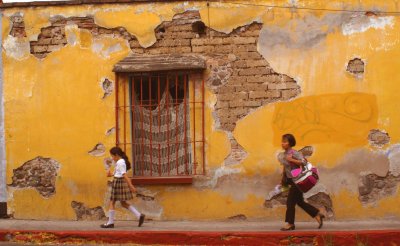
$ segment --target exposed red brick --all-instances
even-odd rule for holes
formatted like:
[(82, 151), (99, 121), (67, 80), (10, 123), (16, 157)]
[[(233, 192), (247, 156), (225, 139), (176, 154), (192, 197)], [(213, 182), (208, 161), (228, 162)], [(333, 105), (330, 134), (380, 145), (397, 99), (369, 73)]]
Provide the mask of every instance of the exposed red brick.
[[(93, 36), (110, 35), (126, 39), (133, 53), (138, 54), (180, 54), (197, 53), (208, 61), (208, 70), (204, 75), (209, 76), (207, 82), (217, 94), (217, 101), (215, 108), (222, 128), (229, 131), (234, 129), (237, 121), (253, 109), (278, 100), (287, 100), (296, 96), (300, 93), (300, 88), (294, 79), (284, 74), (276, 73), (257, 50), (258, 35), (262, 27), (261, 23), (254, 23), (235, 29), (229, 34), (219, 32), (205, 26), (201, 19), (198, 11), (187, 11), (187, 12), (175, 15), (171, 21), (165, 21), (155, 29), (156, 42), (150, 47), (146, 48), (141, 47), (136, 37), (129, 33), (124, 27), (110, 28), (105, 28), (95, 24), (93, 17), (51, 17), (50, 26), (42, 28), (37, 41), (31, 41), (31, 53), (40, 58), (45, 57), (48, 53), (61, 48), (66, 45), (65, 28), (66, 24), (75, 24), (79, 28), (89, 31)], [(18, 28), (24, 28), (20, 21), (16, 21), (14, 33), (20, 33)]]

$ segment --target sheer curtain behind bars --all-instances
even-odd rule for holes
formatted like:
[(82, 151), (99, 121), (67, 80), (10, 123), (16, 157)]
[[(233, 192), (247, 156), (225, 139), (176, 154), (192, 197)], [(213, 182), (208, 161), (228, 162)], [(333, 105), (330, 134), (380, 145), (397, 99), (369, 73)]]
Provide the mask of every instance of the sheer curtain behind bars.
[[(148, 106), (149, 102), (141, 102), (142, 97), (137, 93), (133, 93), (132, 103), (134, 106), (132, 112), (132, 144), (134, 170), (136, 175), (141, 176), (164, 176), (187, 175), (192, 174), (192, 168), (190, 134), (190, 126), (189, 101), (187, 95), (185, 100), (177, 100), (177, 96), (173, 97), (169, 88), (164, 87), (160, 100), (155, 100), (151, 103), (157, 105), (157, 107)], [(188, 90), (185, 94), (188, 95)]]

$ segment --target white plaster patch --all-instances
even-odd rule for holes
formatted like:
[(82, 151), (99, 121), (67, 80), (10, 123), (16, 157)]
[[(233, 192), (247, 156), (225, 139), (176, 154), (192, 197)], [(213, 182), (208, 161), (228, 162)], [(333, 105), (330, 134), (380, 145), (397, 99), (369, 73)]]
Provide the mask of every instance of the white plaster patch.
[(329, 194), (326, 187), (320, 182), (318, 182), (313, 188), (308, 191), (309, 192), (304, 193), (304, 198), (306, 198), (306, 199), (315, 195), (321, 192), (322, 193), (324, 193)]
[(221, 167), (217, 169), (216, 170), (213, 177), (208, 183), (208, 185), (209, 185), (213, 188), (216, 186), (219, 178), (225, 176), (225, 175), (236, 174), (240, 173), (244, 170), (241, 168), (231, 168), (224, 166)]
[(100, 42), (94, 42), (92, 45), (92, 51), (97, 54), (100, 54), (104, 46), (104, 44)]
[(97, 40), (93, 42), (92, 47), (92, 51), (97, 54), (106, 59), (110, 58), (111, 53), (112, 54), (123, 50), (123, 48), (120, 43), (117, 43), (112, 45), (108, 47), (106, 47), (104, 43), (100, 40)]
[(106, 148), (103, 143), (100, 143), (96, 144), (94, 148), (88, 152), (89, 155), (97, 157), (103, 156), (105, 154)]
[(390, 118), (388, 117), (384, 118), (382, 118), (378, 119), (378, 125), (382, 125), (382, 126), (386, 127), (390, 126)]
[(110, 128), (105, 132), (106, 137), (107, 136), (109, 136), (115, 133), (116, 132), (116, 128), (114, 127)]
[(149, 4), (140, 6), (136, 9), (134, 13), (136, 14), (140, 14), (150, 11), (148, 12), (152, 12), (153, 9), (154, 11), (154, 7), (155, 7), (153, 3)]
[(79, 32), (79, 29), (77, 25), (66, 25), (65, 28), (65, 30), (67, 42), (70, 46), (75, 46), (77, 43), (77, 38), (78, 40), (76, 33)]
[(298, 0), (288, 0), (288, 2), (291, 6), (295, 7), (298, 6)]
[[(200, 177), (195, 180), (195, 182), (194, 186), (198, 188), (207, 188), (212, 189), (216, 187), (218, 183), (219, 178), (226, 176), (228, 176), (234, 174), (238, 174), (243, 172), (243, 168), (236, 168), (224, 166), (221, 167), (216, 169), (212, 175), (208, 176), (204, 176), (200, 178)], [(168, 188), (170, 192), (174, 191), (175, 192), (180, 190), (175, 188), (170, 189)]]
[[(183, 3), (175, 5), (175, 7), (173, 9), (174, 12), (177, 13), (182, 13), (186, 11), (199, 11), (205, 6), (194, 6), (189, 5), (189, 2), (183, 2)], [(165, 20), (165, 18), (160, 18), (163, 20)]]
[(384, 40), (386, 41), (380, 43), (380, 45), (376, 46), (374, 46), (370, 43), (369, 45), (371, 50), (378, 51), (388, 51), (392, 49), (399, 44), (399, 39), (397, 39), (393, 41)]
[(342, 31), (343, 35), (352, 35), (352, 34), (364, 32), (371, 28), (378, 29), (385, 29), (388, 25), (388, 27), (393, 28), (394, 22), (394, 17), (392, 16), (378, 17), (369, 17), (365, 16), (359, 17), (358, 16), (353, 18), (348, 22), (343, 24), (342, 27)]
[[(139, 196), (136, 197), (134, 201), (134, 206), (142, 213), (146, 214), (147, 219), (148, 218), (157, 219), (161, 219), (163, 211), (163, 208), (155, 198), (158, 193), (157, 191), (153, 191), (145, 188), (143, 187), (137, 187), (137, 193)], [(140, 197), (140, 195), (150, 198), (150, 199)]]
[(392, 175), (397, 177), (398, 176), (400, 175), (400, 145), (395, 145), (388, 151), (387, 155), (389, 159), (389, 171)]
[(28, 40), (26, 39), (22, 39), (14, 37), (13, 37), (9, 35), (4, 41), (3, 43), (3, 47), (6, 53), (6, 55), (15, 59), (20, 60), (24, 59), (29, 57), (30, 53), (30, 44)]
[(108, 59), (110, 55), (111, 54), (122, 50), (122, 46), (118, 43), (116, 44), (115, 44), (111, 46), (102, 52), (103, 56), (107, 57)]
[(77, 191), (79, 190), (78, 187), (73, 181), (69, 180), (66, 183), (67, 186), (70, 190), (73, 195), (78, 195), (79, 192)]
[(158, 193), (157, 191), (153, 191), (143, 187), (137, 187), (137, 193), (147, 196), (155, 197)]

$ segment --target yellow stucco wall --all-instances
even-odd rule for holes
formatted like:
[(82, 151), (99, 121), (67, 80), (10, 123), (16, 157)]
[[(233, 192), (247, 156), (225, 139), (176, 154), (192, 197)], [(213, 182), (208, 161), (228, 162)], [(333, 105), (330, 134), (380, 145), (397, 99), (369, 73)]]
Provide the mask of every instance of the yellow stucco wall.
[[(137, 37), (143, 47), (151, 46), (155, 41), (154, 28), (163, 21), (171, 20), (174, 14), (190, 9), (198, 9), (204, 22), (216, 30), (227, 32), (256, 20), (262, 22), (265, 28), (276, 28), (290, 32), (294, 43), (301, 41), (302, 27), (309, 19), (311, 28), (326, 31), (329, 24), (318, 25), (319, 21), (338, 12), (282, 9), (232, 4), (213, 3), (209, 9), (201, 2), (183, 3), (77, 6), (5, 9), (3, 13), (3, 47), (5, 126), (7, 169), (7, 183), (11, 183), (12, 171), (27, 161), (39, 156), (50, 157), (58, 161), (61, 167), (56, 183), (56, 195), (44, 200), (34, 189), (9, 189), (9, 207), (16, 218), (49, 219), (75, 219), (75, 214), (70, 204), (73, 200), (83, 202), (89, 207), (105, 206), (106, 180), (102, 157), (89, 156), (87, 152), (99, 141), (109, 148), (114, 145), (114, 135), (106, 136), (105, 131), (114, 126), (114, 93), (102, 101), (101, 79), (105, 77), (114, 80), (113, 65), (129, 53), (129, 45), (121, 38), (94, 38), (90, 33), (72, 26), (67, 29), (67, 35), (75, 35), (78, 40), (40, 60), (28, 53), (16, 54), (12, 49), (13, 42), (25, 43), (36, 39), (42, 27), (48, 25), (50, 15), (81, 16), (94, 15), (97, 24), (108, 28), (122, 26)], [(281, 134), (289, 131), (298, 136), (299, 146), (312, 145), (317, 150), (310, 161), (329, 170), (338, 166), (343, 158), (353, 150), (383, 151), (368, 146), (367, 137), (370, 129), (381, 129), (389, 132), (392, 146), (400, 140), (398, 91), (400, 59), (400, 18), (395, 16), (372, 16), (379, 24), (356, 28), (350, 33), (344, 33), (340, 25), (335, 27), (316, 45), (303, 45), (278, 44), (271, 49), (260, 44), (258, 48), (275, 71), (291, 76), (300, 84), (302, 92), (299, 97), (288, 102), (273, 103), (254, 111), (238, 122), (233, 135), (248, 154), (247, 158), (235, 166), (224, 167), (223, 161), (231, 151), (228, 133), (216, 128), (212, 113), (216, 98), (210, 89), (206, 89), (206, 149), (207, 171), (212, 174), (209, 186), (149, 186), (144, 188), (147, 192), (156, 194), (156, 201), (161, 210), (160, 219), (193, 219), (206, 220), (221, 219), (238, 214), (244, 214), (251, 218), (280, 219), (283, 215), (284, 208), (265, 209), (262, 205), (268, 192), (253, 194), (250, 188), (242, 194), (235, 194), (235, 186), (214, 189), (213, 182), (219, 180), (215, 170), (221, 170), (227, 175), (237, 175), (241, 181), (271, 179), (280, 167), (276, 159)], [(353, 218), (360, 219), (390, 216), (400, 217), (400, 193), (382, 199), (374, 206), (363, 206), (358, 199), (358, 194), (344, 186), (331, 194), (336, 217), (340, 219)], [(396, 1), (355, 1), (345, 1), (347, 9), (367, 9), (376, 8), (388, 11), (398, 11)], [(17, 12), (23, 13), (28, 38), (15, 41), (8, 35), (10, 28), (9, 16)], [(366, 70), (361, 80), (346, 72), (347, 61), (357, 56), (366, 61)], [(322, 1), (304, 0), (297, 3), (300, 7), (325, 8), (343, 8), (342, 1)], [(287, 1), (252, 1), (252, 3), (288, 5)], [(117, 44), (121, 47), (119, 51), (108, 53), (106, 49)], [(92, 49), (94, 43), (103, 44), (102, 52)], [(121, 211), (119, 218), (132, 218)], [(239, 181), (232, 185), (243, 186)], [(341, 105), (333, 109), (331, 105)]]

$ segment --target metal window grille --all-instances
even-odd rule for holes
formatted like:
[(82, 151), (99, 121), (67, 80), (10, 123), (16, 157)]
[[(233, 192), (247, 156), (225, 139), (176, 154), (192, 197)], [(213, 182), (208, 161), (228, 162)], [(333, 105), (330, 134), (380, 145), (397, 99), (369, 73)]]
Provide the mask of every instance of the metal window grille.
[(177, 72), (159, 73), (155, 72), (147, 73), (134, 73), (127, 75), (125, 81), (120, 82), (117, 73), (116, 86), (116, 145), (122, 147), (126, 153), (131, 153), (131, 158), (133, 165), (133, 175), (137, 176), (157, 178), (191, 176), (205, 173), (204, 124), (204, 81), (191, 79), (191, 72)]

